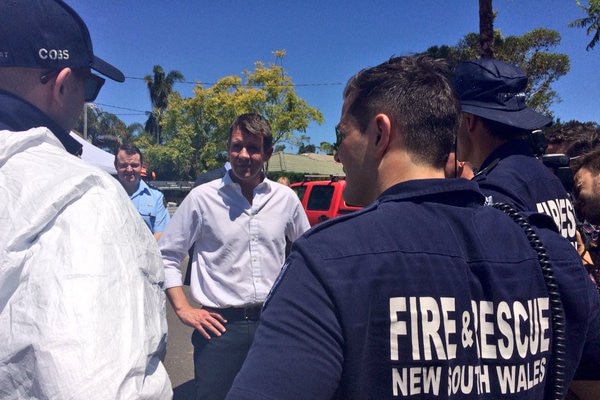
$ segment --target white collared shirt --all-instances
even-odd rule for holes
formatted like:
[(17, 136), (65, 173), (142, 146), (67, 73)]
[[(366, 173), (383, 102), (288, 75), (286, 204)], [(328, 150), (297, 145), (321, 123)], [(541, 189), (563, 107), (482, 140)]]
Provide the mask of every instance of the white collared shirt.
[(165, 288), (182, 286), (182, 276), (180, 265), (190, 248), (194, 246), (191, 268), (191, 294), (194, 300), (206, 306), (219, 308), (244, 306), (263, 303), (279, 273), (285, 257), (286, 236), (291, 242), (295, 240), (311, 227), (297, 195), (288, 187), (266, 179), (255, 188), (252, 206), (244, 197), (238, 184), (233, 181), (228, 173), (223, 178), (212, 181), (194, 188), (181, 203), (159, 241), (165, 269)]

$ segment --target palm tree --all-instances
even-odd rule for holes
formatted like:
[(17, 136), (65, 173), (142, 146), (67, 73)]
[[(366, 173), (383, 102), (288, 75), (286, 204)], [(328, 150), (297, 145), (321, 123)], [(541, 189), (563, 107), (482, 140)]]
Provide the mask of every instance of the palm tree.
[(479, 0), (480, 33), (480, 56), (483, 58), (494, 58), (494, 51), (493, 46), (494, 38), (493, 23), (495, 16), (492, 7), (492, 0)]
[(144, 131), (144, 127), (141, 123), (136, 122), (127, 126), (125, 132), (123, 132), (123, 137), (120, 138), (121, 144), (124, 143), (133, 143), (138, 136)]
[(175, 82), (181, 82), (185, 79), (182, 73), (176, 70), (170, 71), (167, 75), (160, 65), (155, 65), (153, 69), (153, 75), (146, 75), (144, 78), (148, 88), (153, 111), (148, 114), (148, 119), (145, 126), (145, 130), (150, 133), (156, 138), (156, 144), (160, 144), (160, 131), (161, 133), (160, 121), (161, 117), (168, 105), (168, 96), (172, 93)]
[(91, 143), (101, 148), (114, 154), (117, 150), (119, 146), (123, 142), (123, 138), (127, 136), (127, 125), (117, 116), (107, 112), (101, 112), (98, 116), (97, 122), (98, 126), (98, 133), (94, 141), (93, 139)]
[(593, 34), (592, 38), (586, 48), (588, 51), (594, 48), (596, 44), (600, 41), (600, 0), (589, 0), (587, 8), (580, 0), (577, 0), (577, 5), (585, 11), (588, 15), (587, 17), (575, 20), (568, 25), (572, 27), (586, 28), (587, 35)]

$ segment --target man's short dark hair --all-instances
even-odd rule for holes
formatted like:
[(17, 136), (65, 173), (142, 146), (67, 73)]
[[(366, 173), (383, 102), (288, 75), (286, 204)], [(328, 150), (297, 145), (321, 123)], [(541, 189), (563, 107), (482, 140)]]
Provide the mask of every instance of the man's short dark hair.
[(140, 163), (143, 164), (143, 157), (142, 153), (138, 147), (131, 143), (124, 143), (119, 146), (119, 147), (116, 153), (115, 154), (115, 164), (117, 161), (117, 156), (120, 151), (124, 151), (127, 155), (132, 155), (139, 154), (140, 158)]
[(375, 67), (362, 70), (349, 80), (344, 91), (344, 97), (355, 96), (348, 112), (355, 117), (362, 131), (366, 130), (371, 118), (380, 113), (384, 113), (401, 128), (404, 138), (405, 147), (420, 161), (438, 168), (443, 168), (455, 139), (459, 124), (460, 108), (448, 78), (449, 72), (447, 64), (442, 60), (435, 60), (426, 56), (407, 56), (393, 58)]
[(578, 121), (570, 121), (566, 123), (558, 123), (549, 128), (544, 132), (549, 144), (561, 145), (565, 154), (570, 157), (576, 157), (584, 154), (592, 150), (600, 144), (600, 127), (596, 124), (592, 122), (583, 123)]
[(233, 131), (237, 128), (247, 133), (258, 136), (263, 138), (263, 150), (267, 150), (272, 147), (273, 136), (269, 122), (260, 115), (252, 113), (246, 113), (248, 114), (243, 114), (237, 117), (230, 127), (228, 139), (228, 148), (230, 143)]
[(577, 158), (576, 167), (577, 169), (584, 168), (588, 170), (595, 175), (600, 174), (600, 147), (596, 147), (595, 149)]

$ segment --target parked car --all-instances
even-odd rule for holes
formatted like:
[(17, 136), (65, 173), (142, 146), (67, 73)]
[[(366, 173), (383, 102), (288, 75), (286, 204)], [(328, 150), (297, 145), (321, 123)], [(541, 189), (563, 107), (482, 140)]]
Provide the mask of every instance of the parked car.
[(346, 185), (345, 177), (341, 176), (331, 175), (306, 175), (303, 182), (294, 183), (289, 186), (297, 193), (306, 212), (309, 222), (313, 226), (324, 221), (335, 217), (353, 212), (360, 209), (360, 207), (348, 205), (343, 199), (342, 195)]

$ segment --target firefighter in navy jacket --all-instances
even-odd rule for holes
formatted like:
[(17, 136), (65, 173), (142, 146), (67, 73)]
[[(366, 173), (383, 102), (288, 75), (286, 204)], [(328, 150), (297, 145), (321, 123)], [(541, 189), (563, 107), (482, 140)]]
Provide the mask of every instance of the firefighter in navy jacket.
[[(536, 213), (530, 217), (552, 261), (554, 277), (561, 292), (547, 286), (537, 256), (521, 227), (502, 212), (484, 204), (485, 200), (475, 182), (444, 178), (444, 165), (459, 123), (459, 112), (443, 62), (417, 56), (394, 58), (378, 66), (360, 72), (346, 85), (341, 121), (336, 128), (338, 150), (336, 157), (344, 166), (347, 182), (344, 198), (349, 203), (367, 206), (361, 211), (320, 224), (297, 241), (265, 305), (253, 346), (227, 398), (233, 399), (297, 399), (474, 398), (543, 398), (557, 388), (554, 371), (561, 368), (566, 372), (559, 383), (567, 387), (573, 379), (593, 379), (599, 356), (599, 298), (581, 266), (576, 250), (555, 232), (551, 218)], [(566, 320), (565, 355), (558, 360), (554, 352), (555, 326), (551, 320), (555, 311), (549, 299), (559, 295)]]
[(462, 160), (469, 161), (478, 171), (473, 179), (478, 182), (480, 189), (488, 198), (490, 202), (504, 202), (512, 205), (519, 210), (544, 213), (552, 217), (560, 233), (574, 245), (576, 241), (576, 221), (574, 209), (569, 196), (559, 179), (535, 157), (531, 147), (535, 141), (531, 132), (551, 124), (551, 119), (528, 108), (525, 103), (525, 91), (528, 79), (525, 73), (515, 66), (493, 59), (480, 59), (461, 63), (454, 72), (453, 83), (461, 105), (462, 117), (457, 139), (457, 157)]

